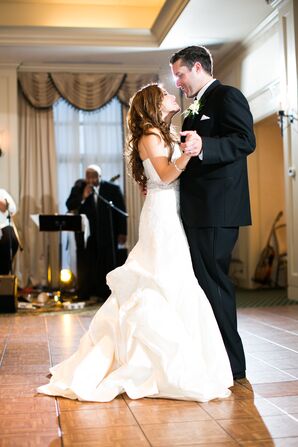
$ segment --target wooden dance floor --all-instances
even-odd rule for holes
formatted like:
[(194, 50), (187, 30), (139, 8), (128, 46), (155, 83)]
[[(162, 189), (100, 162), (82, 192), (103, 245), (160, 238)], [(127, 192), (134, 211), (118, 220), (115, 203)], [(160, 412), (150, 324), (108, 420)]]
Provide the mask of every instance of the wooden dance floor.
[(229, 399), (201, 404), (192, 402), (151, 399), (131, 400), (125, 395), (109, 403), (85, 403), (58, 398), (52, 398), (36, 394), (36, 387), (46, 382), (49, 366), (60, 361), (73, 352), (91, 319), (90, 315), (76, 314), (24, 316), (20, 315), (0, 315), (0, 446), (26, 447), (33, 446), (96, 446), (100, 447), (191, 446), (209, 447), (260, 446), (298, 447), (298, 305), (276, 307), (239, 309), (239, 327), (244, 342), (248, 367), (248, 380), (239, 381), (232, 389), (233, 393)]

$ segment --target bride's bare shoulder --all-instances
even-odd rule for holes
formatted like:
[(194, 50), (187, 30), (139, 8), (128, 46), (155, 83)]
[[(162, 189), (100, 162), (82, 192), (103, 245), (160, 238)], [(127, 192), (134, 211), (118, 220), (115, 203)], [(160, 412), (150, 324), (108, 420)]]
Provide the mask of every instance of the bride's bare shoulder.
[(155, 128), (151, 128), (139, 139), (139, 149), (140, 157), (143, 159), (147, 158), (151, 158), (155, 156), (159, 156), (163, 155), (164, 151), (164, 142), (160, 133), (159, 129)]
[(146, 129), (146, 133), (142, 135), (141, 139), (140, 140), (144, 142), (157, 141), (155, 140), (162, 141), (162, 138), (160, 130), (157, 128), (151, 127), (153, 128), (150, 128)]

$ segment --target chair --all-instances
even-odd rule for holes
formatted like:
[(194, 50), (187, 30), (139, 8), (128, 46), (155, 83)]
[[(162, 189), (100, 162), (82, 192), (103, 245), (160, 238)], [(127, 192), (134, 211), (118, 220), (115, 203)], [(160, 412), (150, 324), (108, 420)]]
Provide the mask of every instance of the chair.
[(281, 286), (287, 286), (287, 247), (286, 228), (286, 224), (280, 224), (275, 226), (273, 232), (273, 236), (275, 244), (276, 254), (276, 262), (275, 285), (279, 287), (280, 273), (282, 267), (285, 272), (285, 283)]

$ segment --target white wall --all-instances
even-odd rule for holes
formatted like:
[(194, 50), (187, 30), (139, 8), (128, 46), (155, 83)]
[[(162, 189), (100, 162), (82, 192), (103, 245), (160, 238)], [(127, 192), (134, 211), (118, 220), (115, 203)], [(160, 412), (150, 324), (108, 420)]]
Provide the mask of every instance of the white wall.
[[(271, 115), (275, 116), (280, 107), (279, 31), (278, 24), (278, 17), (275, 12), (257, 32), (248, 37), (242, 45), (222, 61), (216, 72), (216, 76), (222, 83), (232, 85), (239, 88), (248, 99), (255, 123)], [(257, 136), (257, 152), (248, 157), (248, 164), (253, 226), (241, 228), (238, 242), (233, 253), (233, 257), (237, 263), (232, 269), (235, 279), (240, 286), (252, 288), (257, 286), (252, 280), (257, 262), (261, 251), (265, 244), (264, 237), (268, 232), (268, 226), (271, 219), (271, 215), (261, 219), (259, 202), (261, 188), (260, 177), (265, 185), (266, 179), (260, 174), (268, 171), (262, 168), (263, 161), (260, 149), (262, 145), (262, 154), (267, 154), (270, 149), (260, 141), (263, 130), (261, 126)], [(264, 220), (269, 222), (263, 228)]]
[[(253, 227), (241, 229), (239, 241), (234, 254), (236, 258), (240, 258), (244, 265), (243, 272), (239, 274), (239, 284), (248, 287), (253, 287), (252, 277), (259, 254), (275, 214), (284, 202), (285, 217), (287, 226), (288, 264), (288, 297), (298, 301), (298, 237), (296, 229), (298, 228), (298, 184), (296, 179), (287, 175), (290, 167), (298, 167), (298, 127), (296, 119), (291, 125), (286, 118), (283, 140), (277, 126), (278, 111), (282, 110), (297, 117), (297, 57), (298, 35), (298, 1), (284, 0), (272, 14), (270, 18), (242, 43), (241, 47), (222, 61), (216, 76), (224, 83), (228, 83), (239, 87), (248, 99), (256, 126), (257, 145), (256, 154), (251, 156), (248, 161), (249, 166), (253, 217)], [(272, 115), (271, 121), (261, 121)], [(274, 199), (279, 206), (275, 208)]]

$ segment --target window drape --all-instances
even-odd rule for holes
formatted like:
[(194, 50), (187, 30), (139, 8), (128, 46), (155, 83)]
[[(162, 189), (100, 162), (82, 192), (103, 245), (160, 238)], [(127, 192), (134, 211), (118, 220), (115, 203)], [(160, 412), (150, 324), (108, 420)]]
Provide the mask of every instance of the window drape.
[(129, 74), (65, 73), (41, 73), (19, 72), (19, 81), (24, 95), (32, 106), (38, 108), (46, 108), (51, 107), (58, 98), (62, 97), (75, 107), (81, 110), (93, 111), (102, 107), (116, 95), (122, 104), (128, 106), (130, 97), (142, 86), (152, 82), (157, 82), (158, 77), (154, 74)]
[[(63, 100), (58, 101), (54, 106), (54, 117), (57, 153), (59, 212), (63, 213), (67, 212), (65, 203), (76, 180), (85, 177), (85, 170), (89, 164), (99, 164), (102, 170), (102, 178), (109, 181), (113, 177), (119, 174), (120, 178), (116, 180), (116, 184), (120, 186), (123, 192), (123, 159), (122, 155), (123, 149), (121, 104), (115, 96), (106, 106), (94, 112), (79, 111)], [(76, 273), (76, 260), (74, 235), (70, 233), (63, 233), (63, 258), (62, 266), (69, 268)]]
[(29, 216), (33, 214), (54, 214), (57, 210), (56, 165), (56, 159), (53, 117), (52, 109), (35, 109), (19, 94), (19, 112), (20, 118), (19, 122), (20, 182), (19, 217), (19, 230), (24, 248), (23, 252), (18, 252), (18, 274), (20, 285), (24, 287), (29, 284), (36, 285), (40, 284), (44, 286), (48, 285), (48, 275), (51, 269), (53, 284), (57, 284), (58, 250), (58, 239), (56, 233), (41, 232)]
[[(20, 191), (20, 230), (23, 230), (23, 236), (26, 250), (35, 245), (35, 236), (27, 227), (29, 217), (28, 213), (35, 212), (39, 214), (57, 212), (57, 169), (52, 106), (62, 96), (76, 108), (90, 111), (95, 110), (103, 106), (115, 96), (120, 100), (125, 117), (130, 97), (141, 87), (151, 82), (156, 82), (158, 78), (156, 74), (130, 74), (43, 73), (19, 72), (19, 82), (21, 87), (19, 116), (20, 124), (20, 170), (22, 177)], [(20, 284), (24, 286), (29, 278), (40, 284), (43, 280), (44, 274), (41, 270), (45, 271), (48, 256), (45, 242), (38, 249), (39, 255), (30, 257), (29, 265), (25, 259), (28, 254), (22, 253), (23, 259), (20, 263), (21, 277)], [(142, 201), (138, 198), (140, 193), (138, 188), (131, 184), (131, 180), (126, 177), (125, 181), (126, 189), (126, 201), (129, 218), (128, 225), (131, 230), (129, 237), (129, 249), (135, 244), (137, 237), (136, 231), (132, 229), (138, 221)], [(35, 197), (40, 194), (37, 207), (27, 207), (25, 197)], [(47, 158), (50, 164), (41, 163), (41, 154), (43, 159)], [(48, 208), (46, 197), (51, 201), (52, 207)], [(40, 179), (40, 185), (36, 182), (32, 181), (35, 177)], [(31, 127), (35, 125), (35, 132)], [(48, 175), (52, 181), (47, 180)], [(26, 97), (26, 103), (22, 97)]]

